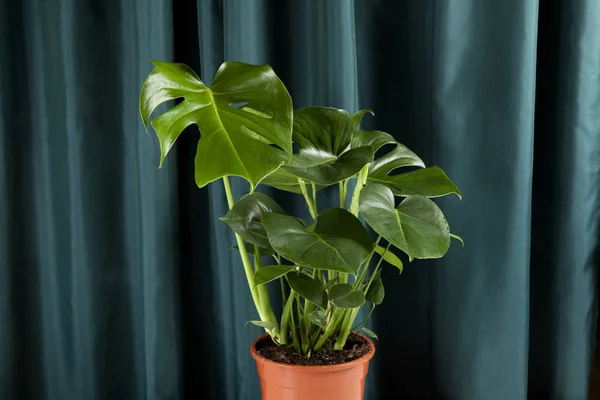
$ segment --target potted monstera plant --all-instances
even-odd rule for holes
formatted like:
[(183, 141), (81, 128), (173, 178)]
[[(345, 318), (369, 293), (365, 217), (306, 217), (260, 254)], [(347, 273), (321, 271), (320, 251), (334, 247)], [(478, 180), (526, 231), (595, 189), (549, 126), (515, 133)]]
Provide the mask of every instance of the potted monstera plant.
[[(372, 111), (364, 110), (351, 114), (344, 110), (324, 107), (308, 107), (295, 110), (285, 86), (269, 66), (230, 62), (223, 63), (209, 87), (186, 65), (154, 61), (155, 68), (143, 84), (140, 101), (141, 116), (146, 126), (155, 108), (170, 100), (181, 100), (151, 121), (160, 143), (161, 163), (183, 130), (194, 124), (201, 130), (195, 160), (195, 182), (201, 188), (212, 183), (223, 186), (230, 211), (220, 219), (235, 232), (236, 246), (257, 312), (257, 319), (251, 322), (266, 330), (250, 347), (261, 378), (263, 399), (275, 400), (294, 399), (362, 399), (369, 361), (376, 350), (369, 337), (377, 336), (363, 324), (385, 297), (381, 273), (385, 264), (402, 271), (403, 264), (396, 252), (404, 252), (410, 260), (443, 257), (453, 236), (442, 212), (430, 198), (460, 193), (455, 185), (439, 167), (427, 167), (418, 156), (385, 132), (361, 130), (361, 119)], [(304, 198), (313, 221), (305, 221), (289, 213), (271, 197), (259, 190), (261, 186), (294, 193)], [(317, 196), (327, 188), (339, 192), (339, 202), (326, 209), (318, 209)], [(241, 177), (249, 183), (249, 192), (238, 199), (233, 198), (229, 176)], [(271, 284), (281, 286), (282, 314), (276, 317), (267, 288)], [(361, 307), (368, 307), (368, 316), (359, 322), (357, 318)]]

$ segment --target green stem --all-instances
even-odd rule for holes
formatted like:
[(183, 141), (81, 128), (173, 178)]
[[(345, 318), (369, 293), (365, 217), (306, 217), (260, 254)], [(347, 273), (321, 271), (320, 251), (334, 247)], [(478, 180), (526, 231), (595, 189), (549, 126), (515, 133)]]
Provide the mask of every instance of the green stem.
[(293, 308), (295, 293), (292, 289), (289, 296), (286, 301), (282, 314), (281, 322), (280, 343), (283, 344), (287, 344), (288, 342), (289, 327), (290, 321), (293, 317)]
[[(254, 274), (251, 262), (243, 239), (236, 233), (235, 236), (239, 250), (240, 255), (247, 281), (250, 288), (251, 295), (256, 308), (262, 321), (272, 322), (277, 326), (277, 320), (273, 312), (268, 295), (265, 287), (264, 291), (256, 287), (254, 283)], [(227, 201), (230, 210), (232, 209), (235, 203), (234, 202), (230, 184), (227, 175), (223, 179)], [(272, 337), (277, 337), (279, 333), (277, 327), (271, 332), (267, 331)]]
[(298, 182), (302, 193), (308, 206), (310, 214), (314, 221), (315, 219), (316, 221), (317, 215), (316, 210), (313, 201), (309, 195), (306, 186), (305, 182), (300, 178), (298, 178)]
[(315, 215), (318, 215), (317, 193), (317, 192), (315, 184), (311, 182), (312, 192), (313, 208), (314, 206)]
[(353, 193), (350, 208), (350, 212), (356, 216), (358, 216), (359, 208), (359, 203), (360, 193), (363, 187), (366, 183), (368, 175), (368, 170), (369, 166), (365, 165), (359, 173)]
[(345, 208), (345, 200), (346, 198), (344, 190), (345, 181), (341, 181), (338, 183), (339, 187), (339, 200), (340, 208)]
[(343, 321), (344, 317), (345, 309), (335, 309), (329, 322), (329, 324), (325, 331), (315, 345), (313, 349), (315, 352), (321, 349), (328, 339), (336, 332)]
[(348, 311), (341, 327), (335, 344), (334, 345), (334, 350), (341, 350), (345, 345), (348, 337), (351, 331), (351, 327), (354, 321), (359, 310), (359, 307)]
[(388, 243), (385, 250), (380, 257), (380, 258), (365, 288), (364, 293), (366, 294), (368, 291), (371, 285), (375, 275), (379, 269), (384, 259), (384, 255), (386, 254), (389, 249), (392, 243)]
[[(303, 311), (301, 306), (300, 297), (297, 295), (296, 300), (297, 312), (299, 329), (300, 333), (300, 342), (302, 354), (306, 354), (308, 351), (309, 340), (308, 337), (308, 327), (305, 320), (301, 317), (303, 316)], [(307, 305), (311, 302), (307, 301)]]
[(294, 350), (298, 353), (301, 353), (301, 351), (296, 327), (293, 312), (291, 312), (291, 317), (290, 322), (292, 333), (292, 338)]
[(373, 304), (371, 309), (365, 318), (358, 324), (351, 329), (351, 331), (355, 331), (367, 321), (370, 317), (376, 306)]
[(381, 239), (380, 235), (376, 240), (372, 251), (367, 259), (364, 263), (362, 267), (359, 275), (354, 284), (353, 289), (353, 290), (357, 290), (357, 289), (362, 282), (368, 270), (369, 266), (369, 264), (375, 252), (375, 249)]

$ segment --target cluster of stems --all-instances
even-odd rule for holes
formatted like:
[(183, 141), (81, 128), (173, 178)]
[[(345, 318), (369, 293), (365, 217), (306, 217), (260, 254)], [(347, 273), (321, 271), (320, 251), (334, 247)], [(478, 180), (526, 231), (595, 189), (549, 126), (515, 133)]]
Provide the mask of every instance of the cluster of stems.
[[(329, 300), (326, 309), (322, 309), (293, 291), (286, 283), (284, 277), (280, 278), (283, 306), (280, 324), (273, 311), (268, 292), (265, 284), (254, 286), (254, 275), (257, 270), (263, 267), (258, 249), (254, 249), (253, 263), (251, 260), (244, 241), (237, 233), (236, 240), (253, 301), (268, 334), (279, 344), (291, 344), (297, 353), (308, 355), (319, 350), (327, 344), (335, 350), (343, 349), (350, 333), (360, 327), (370, 316), (375, 306), (373, 305), (365, 320), (354, 326), (360, 307), (350, 309), (338, 308)], [(366, 294), (381, 265), (384, 253), (380, 255), (379, 261), (371, 273), (370, 278), (366, 279), (370, 262), (375, 252), (374, 248), (352, 282), (353, 290), (361, 290)], [(317, 280), (326, 288), (339, 283), (349, 283), (350, 276), (346, 273), (311, 269), (312, 277)], [(303, 180), (299, 179), (299, 185), (313, 220), (316, 220), (318, 214), (317, 203), (317, 190), (313, 183), (309, 188)], [(364, 167), (358, 175), (348, 211), (358, 217), (360, 191), (366, 182), (368, 167)], [(349, 179), (339, 182), (340, 208), (346, 208)], [(235, 205), (228, 177), (224, 177), (225, 192), (230, 210)], [(318, 325), (310, 321), (310, 314), (320, 310), (323, 322)], [(280, 263), (280, 255), (274, 254), (275, 259)], [(382, 237), (377, 237), (376, 246)]]

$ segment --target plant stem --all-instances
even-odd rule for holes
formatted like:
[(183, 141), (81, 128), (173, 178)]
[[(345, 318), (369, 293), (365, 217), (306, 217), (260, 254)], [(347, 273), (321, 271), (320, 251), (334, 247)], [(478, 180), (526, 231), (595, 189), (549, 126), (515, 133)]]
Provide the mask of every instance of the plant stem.
[(317, 217), (317, 214), (313, 200), (311, 198), (308, 193), (305, 182), (300, 178), (298, 178), (298, 182), (302, 193), (308, 206), (310, 214), (314, 221)]
[(384, 255), (386, 254), (389, 249), (392, 243), (388, 243), (385, 250), (380, 257), (380, 258), (365, 288), (364, 293), (367, 293), (373, 280), (375, 275), (379, 269), (384, 259)]
[[(251, 262), (243, 239), (236, 233), (235, 236), (238, 246), (241, 259), (253, 301), (262, 321), (266, 321), (274, 323), (276, 327), (272, 332), (266, 331), (273, 337), (277, 337), (279, 334), (277, 320), (272, 310), (266, 287), (264, 291), (260, 290), (254, 284), (254, 275)], [(223, 179), (227, 201), (230, 210), (232, 209), (235, 203), (234, 202), (230, 184), (227, 175)]]
[[(308, 351), (309, 340), (308, 337), (308, 327), (305, 321), (302, 317), (303, 313), (299, 296), (296, 296), (296, 302), (297, 310), (296, 314), (298, 317), (298, 326), (300, 333), (300, 341), (302, 354), (306, 354)], [(309, 303), (307, 300), (307, 304)]]
[(360, 273), (355, 282), (352, 290), (356, 290), (362, 282), (368, 270), (370, 261), (371, 261), (372, 257), (375, 252), (375, 249), (381, 239), (380, 235), (376, 240), (372, 251), (365, 262), (364, 263), (361, 269)]
[(338, 183), (339, 187), (339, 194), (340, 198), (339, 200), (340, 208), (345, 208), (346, 197), (345, 188), (345, 181), (341, 181)]
[(317, 192), (315, 184), (311, 182), (312, 192), (312, 197), (314, 210), (316, 215), (318, 215), (317, 193)]
[(363, 187), (366, 183), (368, 175), (368, 170), (369, 166), (365, 165), (359, 173), (353, 193), (350, 208), (350, 212), (356, 216), (358, 216), (359, 208), (359, 203), (360, 193)]
[(294, 316), (292, 311), (290, 314), (291, 314), (290, 322), (292, 333), (292, 338), (294, 350), (298, 353), (301, 353), (298, 337)]
[(347, 311), (346, 316), (342, 325), (335, 344), (334, 345), (334, 350), (341, 350), (345, 345), (348, 337), (351, 331), (351, 327), (354, 321), (359, 310), (359, 308), (355, 308)]
[(344, 317), (345, 310), (339, 308), (334, 311), (328, 326), (325, 331), (315, 345), (313, 349), (315, 351), (320, 350), (326, 342), (337, 330), (343, 321)]
[(288, 337), (290, 320), (293, 319), (293, 308), (295, 293), (292, 289), (289, 296), (286, 301), (282, 314), (281, 322), (280, 343), (283, 344), (288, 344)]
[(373, 304), (371, 309), (365, 318), (358, 324), (353, 327), (352, 327), (351, 331), (355, 331), (367, 321), (370, 317), (376, 306)]

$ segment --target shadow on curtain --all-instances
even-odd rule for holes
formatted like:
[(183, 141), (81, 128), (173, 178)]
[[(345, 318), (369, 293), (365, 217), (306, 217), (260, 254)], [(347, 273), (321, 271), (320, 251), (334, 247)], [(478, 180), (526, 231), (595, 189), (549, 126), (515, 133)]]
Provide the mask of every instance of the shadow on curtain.
[[(223, 60), (271, 64), (290, 90), (297, 107), (312, 104), (376, 111), (369, 122), (422, 155), (427, 164), (442, 166), (462, 190), (464, 201), (439, 202), (466, 248), (454, 246), (445, 260), (408, 264), (402, 276), (384, 270), (387, 297), (370, 324), (380, 338), (367, 389), (367, 399), (586, 399), (594, 343), (600, 170), (600, 24), (600, 3), (590, 0), (423, 1), (397, 0), (206, 0), (24, 1), (1, 5), (0, 20), (0, 398), (4, 400), (184, 399), (259, 400), (259, 383), (247, 347), (260, 330), (243, 325), (255, 314), (229, 231), (217, 218), (226, 213), (222, 188), (196, 189), (192, 172), (197, 129), (184, 134), (162, 170), (158, 170), (158, 144), (153, 132), (145, 136), (137, 109), (139, 90), (155, 59), (188, 63), (208, 82)], [(280, 193), (278, 199), (290, 211), (306, 213), (302, 204)], [(235, 195), (244, 193), (244, 183), (235, 181)]]

